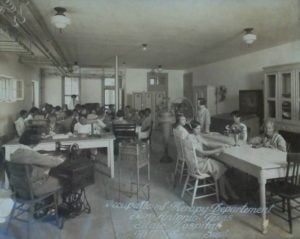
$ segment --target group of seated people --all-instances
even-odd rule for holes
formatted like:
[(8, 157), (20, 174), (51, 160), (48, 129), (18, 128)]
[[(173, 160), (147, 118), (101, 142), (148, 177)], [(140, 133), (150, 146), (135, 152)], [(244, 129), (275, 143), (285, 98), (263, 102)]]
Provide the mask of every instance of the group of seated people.
[[(115, 113), (113, 104), (107, 109), (95, 103), (92, 107), (77, 104), (73, 110), (69, 110), (66, 105), (61, 108), (60, 106), (53, 107), (52, 105), (46, 104), (40, 109), (34, 107), (28, 112), (25, 110), (21, 110), (19, 118), (15, 122), (15, 127), (19, 137), (19, 142), (21, 145), (11, 156), (11, 161), (17, 163), (28, 164), (32, 165), (34, 171), (32, 175), (34, 183), (33, 187), (34, 193), (37, 196), (51, 191), (58, 187), (59, 183), (57, 179), (49, 176), (49, 169), (57, 166), (63, 162), (65, 158), (57, 155), (53, 156), (38, 152), (33, 148), (47, 135), (52, 135), (71, 132), (80, 135), (89, 135), (93, 133), (100, 133), (110, 131), (110, 126), (117, 124), (121, 124), (134, 123), (138, 125), (139, 131), (137, 132), (143, 133), (147, 132), (152, 125), (151, 110), (146, 109), (134, 114), (135, 111), (128, 106), (124, 110), (119, 110)], [(97, 149), (90, 149), (88, 154), (91, 159), (97, 154)]]
[[(211, 158), (211, 156), (223, 153), (226, 147), (230, 147), (233, 145), (208, 142), (205, 140), (205, 136), (208, 132), (206, 128), (203, 131), (203, 125), (196, 120), (187, 121), (186, 117), (182, 114), (178, 114), (174, 130), (176, 130), (176, 135), (182, 140), (187, 141), (194, 145), (197, 155), (197, 169), (199, 173), (208, 173), (219, 183), (220, 195), (226, 202), (235, 202), (240, 199), (226, 178), (225, 173), (228, 169), (224, 164)], [(286, 140), (276, 131), (275, 124), (272, 120), (266, 120), (263, 126), (263, 132), (262, 134), (251, 139), (248, 139), (247, 130), (247, 126), (241, 122), (241, 117), (238, 111), (232, 112), (233, 121), (232, 125), (228, 125), (224, 130), (227, 134), (234, 134), (238, 136), (240, 141), (251, 143), (253, 147), (264, 147), (286, 152)]]
[(138, 112), (132, 109), (129, 105), (123, 110), (121, 109), (116, 112), (115, 111), (114, 105), (109, 105), (109, 108), (102, 107), (97, 103), (84, 105), (77, 104), (73, 110), (69, 110), (67, 104), (62, 107), (58, 106), (55, 107), (50, 104), (44, 104), (40, 109), (35, 107), (34, 107), (27, 112), (26, 110), (21, 110), (18, 119), (14, 122), (17, 133), (19, 137), (24, 133), (25, 129), (35, 127), (39, 128), (45, 135), (65, 134), (70, 132), (76, 135), (90, 135), (94, 134), (98, 135), (110, 131), (111, 126), (115, 124), (120, 124), (133, 123), (137, 125), (138, 136), (142, 138), (148, 136), (143, 134), (148, 133), (152, 123), (151, 110), (147, 108)]

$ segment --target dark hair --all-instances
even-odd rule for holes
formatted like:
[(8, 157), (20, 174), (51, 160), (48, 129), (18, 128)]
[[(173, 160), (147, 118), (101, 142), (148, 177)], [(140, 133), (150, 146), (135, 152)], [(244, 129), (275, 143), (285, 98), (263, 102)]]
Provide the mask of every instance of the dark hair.
[(32, 107), (29, 112), (33, 114), (35, 114), (39, 112), (39, 109), (36, 107)]
[(117, 117), (124, 117), (124, 115), (125, 115), (123, 110), (118, 110), (116, 114)]
[(181, 117), (185, 117), (186, 116), (182, 113), (178, 113), (176, 116), (176, 121), (174, 125), (174, 129), (175, 128), (179, 125), (179, 123)]
[(73, 115), (73, 111), (71, 110), (66, 110), (65, 112), (66, 116), (72, 116)]
[(58, 111), (62, 110), (61, 109), (61, 107), (59, 106), (55, 106), (55, 110)]
[(201, 126), (201, 125), (198, 121), (194, 120), (193, 119), (190, 123), (191, 128), (194, 129), (199, 126)]
[(145, 115), (145, 110), (141, 110), (137, 113), (140, 115)]
[(19, 116), (23, 116), (22, 117), (26, 115), (27, 113), (27, 111), (25, 110), (21, 110), (19, 114), (21, 115)]
[(151, 113), (151, 109), (149, 108), (147, 108), (143, 111), (147, 114), (150, 114)]
[(204, 98), (198, 98), (198, 101), (200, 101), (200, 105), (206, 105), (207, 103), (206, 99)]
[(80, 119), (82, 117), (87, 118), (87, 115), (85, 114), (80, 114), (79, 117)]
[(231, 114), (232, 117), (235, 117), (233, 116), (237, 117), (241, 117), (240, 112), (238, 111), (232, 111)]
[(70, 98), (76, 98), (78, 96), (74, 94), (70, 96), (72, 97)]
[(21, 136), (19, 140), (19, 143), (25, 145), (35, 145), (39, 143), (41, 139), (41, 136), (38, 130), (36, 129), (30, 129), (32, 128), (25, 130), (23, 134)]

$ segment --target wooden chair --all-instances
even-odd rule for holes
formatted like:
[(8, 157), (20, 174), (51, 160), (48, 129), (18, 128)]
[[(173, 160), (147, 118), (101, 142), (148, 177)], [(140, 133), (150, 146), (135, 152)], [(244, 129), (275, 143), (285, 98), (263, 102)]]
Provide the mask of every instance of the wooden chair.
[(180, 142), (181, 139), (176, 129), (174, 129), (173, 132), (176, 149), (177, 153), (177, 157), (176, 162), (174, 174), (174, 187), (176, 187), (177, 180), (177, 175), (179, 175), (179, 183), (181, 184), (182, 182), (184, 171), (186, 165), (183, 153), (183, 149)]
[[(219, 196), (218, 185), (210, 175), (205, 173), (201, 173), (198, 166), (196, 152), (194, 145), (190, 141), (184, 140), (180, 140), (181, 144), (183, 148), (183, 153), (187, 166), (188, 170), (188, 174), (182, 191), (181, 198), (185, 197), (184, 196), (185, 192), (189, 193), (192, 197), (191, 206), (193, 206), (195, 199), (199, 199), (208, 197), (216, 195), (217, 202), (219, 200)], [(197, 197), (198, 189), (203, 189), (198, 196)], [(194, 193), (190, 193), (191, 190)]]
[[(32, 172), (32, 166), (30, 165), (16, 163), (10, 162), (6, 162), (6, 171), (9, 179), (9, 183), (13, 194), (14, 205), (9, 218), (7, 226), (7, 230), (12, 220), (16, 220), (28, 223), (27, 224), (27, 238), (31, 238), (30, 233), (30, 225), (33, 221), (36, 216), (42, 212), (42, 216), (38, 218), (40, 220), (47, 216), (48, 216), (48, 210), (53, 209), (55, 214), (56, 222), (57, 226), (62, 230), (64, 219), (58, 216), (58, 196), (62, 188), (58, 188), (51, 192), (38, 196), (34, 195), (31, 178), (30, 176)], [(45, 204), (45, 199), (49, 199), (52, 201)], [(27, 219), (21, 216), (25, 213), (27, 213)]]
[[(284, 181), (279, 181), (267, 184), (267, 191), (271, 192), (270, 200), (275, 206), (272, 211), (273, 214), (278, 216), (285, 220), (289, 223), (289, 231), (291, 234), (293, 230), (292, 221), (295, 219), (300, 218), (300, 200), (299, 202), (300, 194), (300, 153), (287, 153), (287, 165), (286, 176)], [(293, 210), (297, 212), (297, 215), (292, 215)], [(287, 216), (285, 213), (287, 209)], [(281, 214), (284, 213), (285, 215)]]
[(116, 138), (114, 142), (115, 154), (118, 154), (119, 150), (118, 149), (119, 143), (122, 141), (134, 141), (137, 139), (136, 130), (136, 124), (113, 124), (112, 126), (113, 132)]
[(136, 124), (114, 124), (112, 125), (114, 136), (115, 134), (116, 139), (121, 140), (136, 139)]
[[(127, 158), (125, 159), (134, 158), (136, 161), (136, 182), (131, 182), (131, 194), (132, 192), (132, 185), (136, 185), (136, 187), (137, 203), (139, 200), (139, 192), (141, 191), (146, 194), (143, 190), (146, 186), (147, 190), (147, 194), (146, 196), (148, 201), (150, 198), (150, 179), (151, 181), (150, 174), (150, 145), (149, 141), (145, 142), (141, 141), (133, 142), (127, 142), (123, 141), (119, 143), (119, 160), (121, 160), (121, 158)], [(145, 184), (141, 184), (140, 177), (140, 170), (145, 167), (147, 167), (147, 181)], [(120, 182), (119, 185), (120, 187)]]

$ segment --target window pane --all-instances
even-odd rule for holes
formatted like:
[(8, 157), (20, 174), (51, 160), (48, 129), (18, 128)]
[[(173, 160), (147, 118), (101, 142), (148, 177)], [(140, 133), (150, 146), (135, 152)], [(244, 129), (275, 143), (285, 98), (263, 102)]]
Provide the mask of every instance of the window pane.
[(106, 89), (105, 92), (105, 103), (106, 105), (111, 104), (115, 104), (115, 90), (110, 90)]
[(268, 87), (269, 85), (268, 93), (268, 97), (274, 98), (276, 94), (275, 95), (276, 89), (276, 75), (268, 75)]
[(282, 119), (291, 120), (291, 102), (287, 101), (283, 101), (282, 104)]
[(65, 95), (79, 95), (79, 78), (73, 78), (65, 77)]
[(282, 76), (282, 97), (289, 98), (291, 98), (291, 73), (283, 73)]
[(276, 116), (276, 108), (275, 101), (268, 101), (268, 117), (273, 118), (277, 117)]
[(105, 78), (104, 83), (105, 86), (114, 86), (115, 84), (115, 79), (113, 78)]

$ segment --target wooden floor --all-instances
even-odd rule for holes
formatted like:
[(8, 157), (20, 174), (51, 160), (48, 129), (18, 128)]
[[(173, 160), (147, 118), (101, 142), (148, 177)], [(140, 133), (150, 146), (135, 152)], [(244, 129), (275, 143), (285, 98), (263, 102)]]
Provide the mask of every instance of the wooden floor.
[[(37, 222), (32, 225), (33, 233), (31, 239), (48, 239), (52, 238), (59, 239), (79, 238), (98, 239), (182, 239), (217, 238), (243, 239), (300, 238), (300, 220), (294, 222), (294, 235), (287, 233), (288, 227), (287, 223), (271, 214), (269, 232), (266, 236), (260, 233), (260, 217), (256, 215), (226, 213), (222, 216), (218, 214), (212, 214), (212, 207), (216, 202), (215, 198), (199, 200), (195, 204), (195, 208), (191, 209), (186, 202), (190, 201), (188, 197), (183, 201), (180, 197), (182, 185), (173, 188), (173, 178), (172, 173), (176, 162), (169, 164), (163, 164), (158, 162), (163, 152), (160, 132), (154, 131), (151, 158), (151, 194), (150, 203), (144, 202), (136, 205), (136, 196), (130, 194), (130, 181), (135, 178), (134, 164), (124, 160), (119, 164), (116, 160), (115, 178), (111, 179), (106, 175), (109, 171), (103, 166), (106, 158), (104, 154), (100, 154), (97, 165), (95, 184), (87, 188), (87, 196), (93, 211), (89, 214), (82, 214), (66, 221), (64, 227), (61, 231), (50, 223), (41, 223)], [(13, 222), (8, 235), (1, 234), (0, 238), (12, 238), (21, 239), (26, 238), (26, 228), (22, 223)], [(175, 147), (170, 143), (170, 155), (174, 156)], [(5, 225), (1, 225), (0, 229), (2, 233)], [(144, 176), (145, 171), (141, 171)]]

